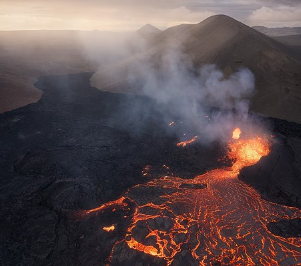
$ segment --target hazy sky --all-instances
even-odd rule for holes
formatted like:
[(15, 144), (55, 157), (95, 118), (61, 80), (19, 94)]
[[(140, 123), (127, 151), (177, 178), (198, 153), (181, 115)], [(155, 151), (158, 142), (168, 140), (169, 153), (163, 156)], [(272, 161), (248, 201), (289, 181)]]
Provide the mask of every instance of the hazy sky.
[(91, 30), (95, 29), (111, 31), (136, 30), (145, 24), (150, 23), (161, 29), (183, 23), (197, 23), (214, 14), (225, 14), (233, 17), (249, 25), (262, 25), (270, 27), (285, 26), (301, 26), (301, 0), (201, 0), (197, 1), (179, 0), (64, 0), (0, 0), (0, 30), (50, 29), (68, 29)]

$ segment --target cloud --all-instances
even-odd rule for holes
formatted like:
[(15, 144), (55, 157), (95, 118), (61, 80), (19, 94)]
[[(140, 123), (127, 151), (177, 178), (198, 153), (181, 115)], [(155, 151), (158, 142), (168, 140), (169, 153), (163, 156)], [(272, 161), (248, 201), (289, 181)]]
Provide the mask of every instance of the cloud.
[(252, 12), (251, 16), (249, 18), (250, 23), (254, 25), (256, 24), (259, 25), (279, 27), (288, 26), (297, 26), (301, 24), (301, 6), (299, 7), (284, 6), (270, 7), (269, 7), (264, 6)]
[(301, 5), (301, 1), (299, 0), (264, 0), (260, 2), (267, 3), (268, 3), (273, 6), (277, 5), (284, 6), (299, 6)]
[[(264, 20), (262, 8), (268, 8), (272, 10), (282, 17), (286, 15), (290, 15), (285, 7), (296, 8), (298, 9), (301, 5), (301, 0), (216, 0), (212, 1), (206, 0), (155, 0), (151, 1), (131, 0), (66, 0), (62, 1), (56, 0), (49, 1), (43, 0), (1, 0), (0, 13), (11, 16), (11, 19), (5, 16), (0, 17), (0, 30), (11, 29), (38, 29), (42, 28), (51, 29), (82, 29), (91, 30), (95, 29), (112, 31), (129, 30), (135, 30), (147, 23), (151, 23), (158, 27), (163, 29), (167, 27), (182, 23), (196, 23), (214, 14), (225, 14), (233, 17), (245, 23), (253, 22), (256, 17), (260, 15), (260, 19), (257, 23), (265, 24), (270, 23), (270, 19)], [(288, 17), (292, 24), (296, 24), (295, 14), (293, 17)], [(277, 16), (273, 19), (277, 22)]]
[(17, 1), (7, 2), (2, 9), (4, 14), (10, 15), (12, 17), (0, 17), (0, 26), (3, 29), (14, 29), (23, 27), (25, 29), (39, 29), (43, 28), (52, 29), (70, 29), (91, 30), (96, 29), (114, 31), (131, 30), (135, 30), (148, 23), (151, 23), (158, 27), (164, 28), (183, 23), (197, 23), (216, 13), (207, 10), (195, 12), (182, 5), (178, 5), (178, 1), (155, 1), (158, 5), (153, 2), (149, 3), (131, 0), (122, 1), (100, 1), (88, 0), (84, 3), (78, 0), (72, 1), (52, 1), (46, 4), (42, 1), (38, 3), (34, 1), (25, 1), (27, 4), (22, 3), (16, 4)]
[[(166, 10), (160, 10), (156, 9), (152, 10), (155, 12), (150, 16), (147, 16), (148, 21), (154, 21), (151, 23), (158, 24), (162, 27), (168, 27), (180, 24), (187, 23), (197, 23), (215, 14), (214, 12), (208, 11), (193, 12), (193, 11), (184, 6), (180, 6), (180, 7), (172, 9)], [(154, 19), (153, 14), (156, 14)]]

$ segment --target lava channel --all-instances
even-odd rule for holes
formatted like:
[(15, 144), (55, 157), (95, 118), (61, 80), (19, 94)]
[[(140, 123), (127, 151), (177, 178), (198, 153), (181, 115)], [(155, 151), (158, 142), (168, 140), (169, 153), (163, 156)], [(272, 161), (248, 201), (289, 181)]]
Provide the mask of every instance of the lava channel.
[(297, 238), (285, 238), (274, 235), (267, 229), (267, 223), (284, 219), (301, 218), (301, 211), (296, 208), (279, 205), (262, 199), (256, 190), (241, 181), (237, 178), (240, 170), (244, 167), (256, 164), (263, 156), (267, 156), (270, 151), (270, 141), (265, 137), (258, 136), (248, 139), (241, 139), (238, 132), (228, 144), (230, 159), (234, 161), (231, 169), (216, 169), (187, 181), (177, 177), (166, 176), (132, 188), (119, 200), (104, 205), (93, 210), (86, 211), (87, 216), (97, 212), (103, 212), (109, 206), (113, 204), (120, 204), (124, 207), (124, 198), (136, 203), (131, 225), (127, 229), (125, 238), (115, 244), (111, 252), (110, 259), (112, 265), (124, 265), (126, 259), (124, 248), (146, 254), (153, 258), (160, 258), (168, 265), (174, 265), (183, 251), (190, 254), (190, 261), (185, 265), (301, 265), (301, 240)]

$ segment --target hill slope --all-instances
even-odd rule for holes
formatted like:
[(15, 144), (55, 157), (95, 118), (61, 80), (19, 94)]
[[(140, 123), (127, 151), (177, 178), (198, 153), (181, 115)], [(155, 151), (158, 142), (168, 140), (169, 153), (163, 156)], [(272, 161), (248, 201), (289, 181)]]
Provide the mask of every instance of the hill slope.
[(137, 94), (127, 84), (130, 66), (134, 64), (138, 61), (151, 62), (152, 65), (156, 65), (160, 70), (160, 59), (175, 46), (180, 48), (183, 53), (189, 55), (194, 66), (198, 68), (206, 64), (216, 64), (227, 75), (231, 74), (242, 67), (246, 67), (252, 70), (256, 79), (256, 92), (251, 102), (251, 111), (264, 115), (301, 123), (301, 63), (297, 59), (292, 49), (259, 32), (225, 15), (218, 15), (209, 18), (198, 24), (194, 25), (182, 25), (168, 29), (158, 35), (152, 42), (152, 48), (143, 54), (129, 59), (116, 65), (109, 67), (94, 75), (91, 80), (93, 85), (102, 90), (117, 92), (129, 91)]

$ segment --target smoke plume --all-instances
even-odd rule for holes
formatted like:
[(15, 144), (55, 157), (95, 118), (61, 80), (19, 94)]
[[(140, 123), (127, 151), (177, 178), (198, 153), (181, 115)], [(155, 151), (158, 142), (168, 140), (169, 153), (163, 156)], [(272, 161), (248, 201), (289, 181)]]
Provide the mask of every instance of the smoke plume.
[[(138, 121), (140, 125), (143, 125), (143, 121), (151, 116), (151, 112), (158, 112), (166, 125), (176, 119), (175, 123), (181, 123), (184, 130), (180, 130), (176, 131), (180, 140), (187, 139), (188, 133), (199, 136), (198, 140), (204, 144), (209, 144), (214, 141), (225, 142), (229, 137), (234, 127), (239, 126), (246, 131), (251, 132), (257, 123), (252, 120), (248, 115), (249, 109), (249, 103), (255, 89), (255, 81), (254, 76), (249, 69), (243, 68), (232, 74), (227, 76), (215, 65), (204, 65), (200, 67), (196, 67), (190, 57), (181, 51), (181, 47), (177, 47), (171, 45), (158, 55), (150, 52), (145, 54), (136, 56), (129, 60), (123, 74), (124, 78), (123, 84), (133, 92), (150, 97), (154, 103), (152, 106), (141, 106), (141, 103), (137, 103), (133, 102), (123, 110), (124, 121)], [(129, 130), (137, 132), (137, 126), (128, 126)], [(94, 78), (94, 86), (98, 74)]]

